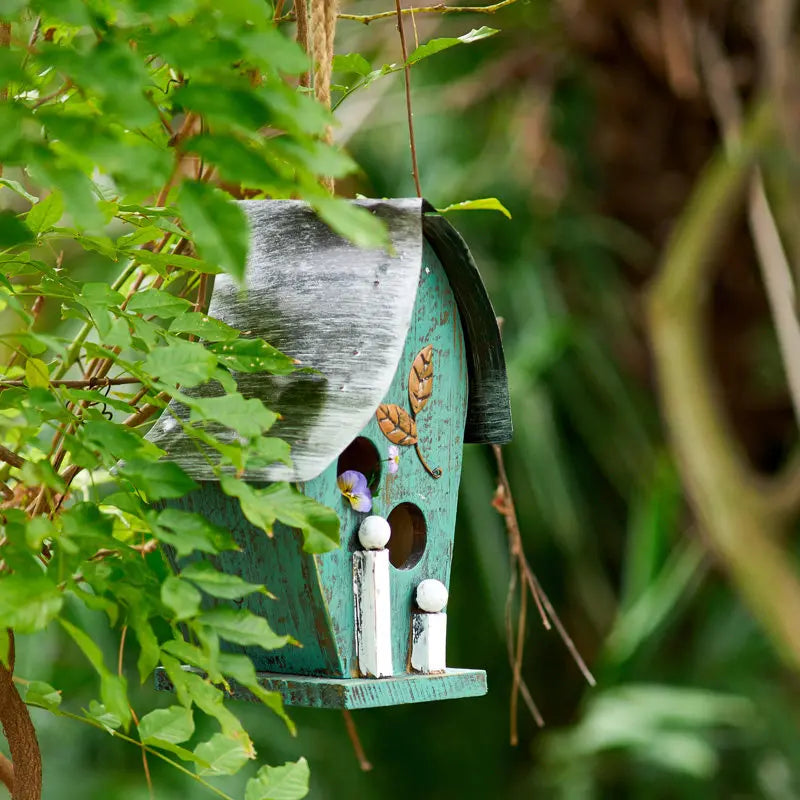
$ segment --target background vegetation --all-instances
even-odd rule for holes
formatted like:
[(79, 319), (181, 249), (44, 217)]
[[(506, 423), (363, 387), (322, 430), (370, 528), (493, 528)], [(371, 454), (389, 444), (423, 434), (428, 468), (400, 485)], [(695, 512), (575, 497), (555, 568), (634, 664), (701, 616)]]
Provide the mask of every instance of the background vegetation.
[[(521, 710), (518, 746), (509, 746), (510, 673), (504, 619), (510, 570), (505, 523), (492, 504), (497, 469), (491, 451), (467, 449), (452, 581), (448, 659), (453, 664), (487, 668), (491, 692), (486, 698), (361, 712), (355, 717), (373, 772), (361, 772), (338, 713), (296, 709), (297, 739), (291, 739), (279, 718), (260, 707), (236, 707), (262, 758), (273, 765), (304, 755), (312, 765), (311, 797), (746, 798), (785, 800), (800, 796), (797, 663), (782, 631), (797, 626), (788, 602), (776, 624), (773, 610), (754, 601), (750, 580), (759, 574), (761, 540), (782, 541), (781, 564), (794, 564), (794, 451), (798, 431), (784, 364), (800, 363), (794, 350), (784, 363), (760, 270), (766, 266), (743, 200), (727, 226), (708, 212), (725, 203), (688, 201), (726, 135), (730, 153), (738, 115), (763, 92), (770, 96), (780, 122), (762, 161), (770, 202), (790, 262), (796, 255), (796, 167), (791, 109), (795, 33), (787, 4), (666, 0), (637, 7), (613, 0), (529, 0), (505, 8), (489, 21), (502, 33), (468, 47), (452, 49), (414, 67), (411, 80), (422, 192), (438, 207), (470, 197), (499, 196), (513, 215), (462, 213), (452, 217), (472, 248), (504, 325), (516, 435), (505, 456), (528, 559), (598, 680), (590, 689), (558, 639), (529, 610), (523, 675), (548, 725), (542, 731)], [(669, 237), (695, 219), (722, 243), (711, 262), (717, 269), (693, 297), (708, 296), (710, 312), (694, 332), (710, 354), (706, 366), (747, 472), (746, 486), (767, 493), (769, 514), (747, 542), (755, 572), (744, 578), (704, 504), (688, 465), (693, 454), (667, 443), (671, 404), (659, 400), (646, 297), (657, 273), (675, 249)], [(335, 138), (364, 170), (336, 183), (341, 195), (402, 196), (413, 194), (401, 72), (383, 78), (340, 103)], [(148, 797), (139, 751), (97, 732), (34, 710), (44, 754), (46, 798), (94, 797)], [(95, 681), (59, 630), (50, 629), (19, 645), (16, 672), (58, 685), (77, 708), (96, 695)], [(373, 67), (401, 60), (392, 20), (363, 25), (339, 22), (337, 53), (361, 52)], [(408, 37), (458, 36), (485, 18), (419, 14)], [(157, 798), (202, 796), (202, 790), (171, 769), (152, 763)], [(113, 661), (119, 641), (87, 615), (81, 622)], [(91, 255), (69, 261), (82, 280), (105, 274)], [(130, 689), (134, 707), (166, 703), (146, 684)], [(738, 520), (749, 514), (736, 492), (722, 500)], [(690, 386), (680, 396), (696, 408), (703, 388)], [(233, 796), (252, 771), (227, 782)], [(786, 596), (777, 584), (766, 587), (779, 605)], [(359, 1), (355, 13), (386, 10)], [(354, 76), (339, 72), (333, 81), (344, 87)], [(738, 198), (734, 179), (723, 197)], [(700, 262), (684, 250), (683, 264)]]

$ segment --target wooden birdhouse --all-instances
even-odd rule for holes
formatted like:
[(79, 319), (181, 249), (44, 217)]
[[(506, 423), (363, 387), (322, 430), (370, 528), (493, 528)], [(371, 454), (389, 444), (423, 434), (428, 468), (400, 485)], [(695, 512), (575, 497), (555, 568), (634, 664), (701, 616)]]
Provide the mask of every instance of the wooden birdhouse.
[(241, 330), (262, 338), (316, 371), (285, 376), (238, 374), (238, 389), (247, 397), (257, 397), (282, 416), (271, 433), (290, 442), (293, 467), (279, 464), (245, 472), (241, 479), (260, 486), (288, 479), (307, 495), (338, 511), (341, 547), (319, 556), (304, 553), (299, 532), (277, 523), (271, 539), (244, 519), (237, 501), (222, 493), (204, 457), (162, 417), (149, 435), (202, 486), (200, 490), (171, 504), (200, 514), (231, 531), (243, 550), (214, 556), (217, 567), (267, 587), (278, 599), (254, 593), (240, 602), (267, 619), (274, 631), (290, 634), (303, 645), (272, 650), (237, 647), (251, 656), (265, 688), (280, 691), (288, 705), (358, 708), (478, 695), (486, 692), (486, 675), (482, 670), (450, 668), (445, 661), (446, 613), (463, 443), (507, 443), (512, 432), (504, 358), (497, 323), (481, 278), (464, 241), (447, 221), (421, 200), (359, 201), (388, 225), (391, 250), (364, 250), (335, 235), (304, 203), (292, 201), (243, 201), (251, 225), (252, 239), (244, 293), (228, 276), (217, 276), (209, 313)]

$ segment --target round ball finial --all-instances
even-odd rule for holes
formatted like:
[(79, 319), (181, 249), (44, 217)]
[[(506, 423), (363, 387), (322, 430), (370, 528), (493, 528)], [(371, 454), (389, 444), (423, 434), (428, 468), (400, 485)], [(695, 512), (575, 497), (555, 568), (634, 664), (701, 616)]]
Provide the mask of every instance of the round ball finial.
[(391, 535), (391, 529), (388, 521), (384, 518), (377, 515), (370, 515), (363, 520), (358, 531), (358, 537), (361, 544), (365, 549), (372, 550), (378, 550), (383, 549), (388, 542)]
[(448, 591), (442, 582), (434, 579), (426, 579), (419, 584), (416, 593), (416, 598), (418, 606), (424, 611), (432, 613), (436, 613), (442, 611), (446, 604), (448, 599)]

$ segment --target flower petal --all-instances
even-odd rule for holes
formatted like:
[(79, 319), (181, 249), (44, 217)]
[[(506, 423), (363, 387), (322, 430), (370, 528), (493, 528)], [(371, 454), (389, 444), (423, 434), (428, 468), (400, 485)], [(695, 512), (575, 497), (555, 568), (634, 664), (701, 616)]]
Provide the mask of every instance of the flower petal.
[(366, 492), (369, 494), (368, 484), (367, 479), (363, 473), (353, 470), (352, 473), (354, 477), (353, 480), (353, 493), (362, 493)]
[(362, 474), (352, 469), (348, 469), (343, 472), (336, 480), (339, 490), (342, 494), (346, 494), (355, 490), (358, 488), (358, 479), (360, 478), (366, 484), (366, 480)]
[(349, 497), (351, 506), (355, 511), (363, 513), (369, 512), (372, 508), (372, 497), (369, 489), (365, 487), (364, 492), (353, 492)]
[(399, 469), (399, 459), (391, 458), (388, 461), (388, 474), (396, 474)]

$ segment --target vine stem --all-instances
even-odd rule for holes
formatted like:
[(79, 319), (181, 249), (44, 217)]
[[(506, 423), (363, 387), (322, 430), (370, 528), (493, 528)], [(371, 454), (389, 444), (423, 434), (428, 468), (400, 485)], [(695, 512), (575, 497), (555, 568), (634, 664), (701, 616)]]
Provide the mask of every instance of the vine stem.
[(412, 173), (418, 198), (422, 197), (414, 133), (412, 104), (411, 100), (410, 67), (407, 62), (408, 58), (400, 0), (395, 0), (395, 10), (404, 66), (405, 90), (406, 104), (412, 167)]
[[(501, 0), (503, 1), (487, 6), (447, 6), (441, 3), (436, 5), (403, 9), (399, 12), (403, 14), (416, 14), (420, 13), (431, 14), (458, 14), (471, 13), (491, 15), (504, 8), (520, 1), (518, 0)], [(337, 19), (357, 22), (368, 25), (372, 22), (397, 16), (397, 11), (387, 11), (369, 15), (358, 15), (342, 13), (337, 15)], [(295, 13), (290, 13), (275, 19), (276, 22), (295, 21)]]
[[(66, 388), (104, 388), (110, 386), (137, 384), (141, 383), (140, 379), (132, 377), (126, 377), (111, 379), (103, 377), (84, 380), (53, 380), (49, 382), (51, 386)], [(21, 388), (28, 385), (22, 380), (10, 380), (8, 381), (0, 381), (0, 391), (4, 388)]]

